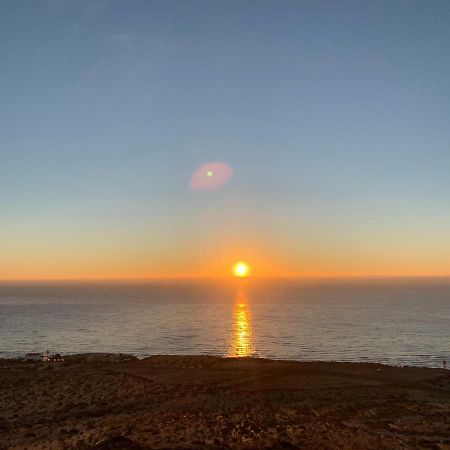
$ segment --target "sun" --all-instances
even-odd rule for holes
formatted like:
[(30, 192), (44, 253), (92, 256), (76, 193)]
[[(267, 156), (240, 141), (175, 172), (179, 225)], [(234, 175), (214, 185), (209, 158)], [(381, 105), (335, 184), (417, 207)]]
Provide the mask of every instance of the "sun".
[(240, 261), (233, 266), (233, 272), (234, 276), (242, 278), (247, 277), (249, 273), (250, 269), (249, 265), (246, 262)]

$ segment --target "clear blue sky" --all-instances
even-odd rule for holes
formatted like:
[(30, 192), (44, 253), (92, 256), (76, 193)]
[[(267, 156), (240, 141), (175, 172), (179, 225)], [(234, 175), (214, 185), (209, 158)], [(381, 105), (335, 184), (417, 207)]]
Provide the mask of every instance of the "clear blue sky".
[[(450, 1), (174, 1), (54, 0), (40, 1), (2, 0), (0, 6), (0, 278), (175, 275), (215, 273), (235, 258), (248, 258), (269, 273), (275, 267), (286, 273), (311, 274), (450, 274)], [(200, 193), (189, 191), (189, 178), (198, 166), (209, 161), (224, 161), (236, 171), (229, 183), (217, 192)]]

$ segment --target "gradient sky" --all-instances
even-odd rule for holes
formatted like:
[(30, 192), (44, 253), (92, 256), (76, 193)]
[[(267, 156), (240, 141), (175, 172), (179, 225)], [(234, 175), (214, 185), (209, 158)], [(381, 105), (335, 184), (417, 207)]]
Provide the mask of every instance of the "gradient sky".
[[(0, 6), (0, 279), (37, 278), (98, 278), (215, 275), (226, 274), (234, 260), (249, 260), (255, 275), (450, 275), (450, 1), (415, 1), (228, 1), (2, 0)], [(235, 170), (230, 182), (215, 192), (195, 192), (189, 189), (190, 177), (197, 167), (210, 161), (224, 161)]]

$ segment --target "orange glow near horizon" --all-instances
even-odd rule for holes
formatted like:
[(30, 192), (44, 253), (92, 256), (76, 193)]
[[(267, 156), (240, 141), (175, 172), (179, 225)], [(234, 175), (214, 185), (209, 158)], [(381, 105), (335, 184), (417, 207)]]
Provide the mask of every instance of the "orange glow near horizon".
[[(420, 258), (413, 253), (402, 252), (400, 257), (384, 261), (382, 256), (372, 253), (352, 252), (347, 248), (338, 253), (327, 247), (320, 251), (314, 248), (305, 248), (302, 257), (293, 257), (285, 248), (271, 245), (269, 241), (265, 246), (261, 240), (239, 239), (220, 240), (215, 246), (207, 239), (200, 247), (205, 250), (199, 253), (197, 244), (182, 246), (180, 241), (173, 241), (170, 247), (158, 247), (159, 242), (147, 241), (145, 249), (132, 247), (139, 239), (132, 243), (115, 240), (113, 245), (107, 235), (103, 242), (99, 236), (97, 246), (90, 240), (86, 244), (76, 246), (72, 243), (56, 242), (52, 247), (49, 242), (32, 244), (29, 240), (15, 252), (11, 241), (6, 243), (0, 257), (0, 281), (41, 280), (95, 280), (172, 279), (197, 278), (202, 279), (231, 278), (246, 279), (246, 276), (256, 280), (268, 277), (332, 278), (365, 277), (450, 277), (450, 260), (447, 256), (438, 261), (434, 261), (432, 253)], [(240, 262), (246, 264), (247, 268), (240, 266), (236, 271), (235, 267), (240, 255), (245, 255), (246, 260)], [(252, 261), (250, 265), (244, 261)]]

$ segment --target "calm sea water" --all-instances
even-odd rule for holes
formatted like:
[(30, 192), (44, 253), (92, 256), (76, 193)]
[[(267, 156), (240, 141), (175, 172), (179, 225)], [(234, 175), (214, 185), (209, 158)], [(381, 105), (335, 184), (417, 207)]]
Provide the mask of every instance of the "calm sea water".
[(254, 356), (300, 360), (372, 361), (399, 365), (442, 366), (442, 359), (450, 359), (450, 279), (407, 279), (400, 280), (306, 281), (264, 281), (248, 280), (225, 283), (185, 282), (119, 283), (70, 283), (0, 284), (0, 357), (13, 357), (32, 351), (69, 353), (92, 352), (124, 352), (142, 356), (157, 354), (206, 354), (232, 356)]

